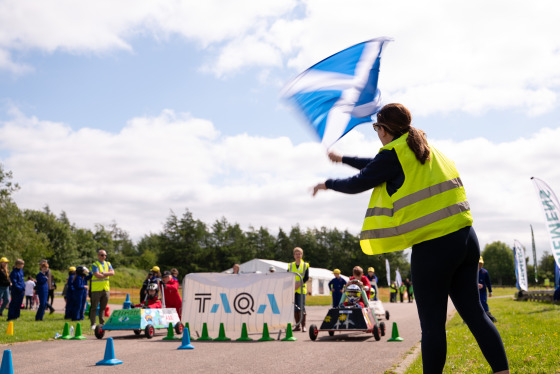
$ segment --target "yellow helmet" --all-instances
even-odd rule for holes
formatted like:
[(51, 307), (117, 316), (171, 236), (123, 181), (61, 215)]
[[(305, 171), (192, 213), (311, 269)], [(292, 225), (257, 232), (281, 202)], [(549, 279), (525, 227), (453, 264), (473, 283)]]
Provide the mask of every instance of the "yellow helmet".
[(338, 269), (334, 269), (333, 272), (335, 274), (341, 274), (341, 271)]
[(0, 262), (10, 263), (9, 262), (9, 261), (6, 257), (2, 257), (1, 259), (0, 257)]
[(368, 272), (372, 271), (370, 272), (375, 272), (374, 268), (373, 267), (369, 267), (368, 270)]
[(483, 263), (482, 264), (484, 263), (483, 258), (484, 257), (480, 256), (479, 263)]
[(150, 271), (160, 272), (160, 268), (157, 266), (153, 266)]
[(70, 266), (69, 269), (69, 271), (74, 271), (75, 272), (76, 271), (76, 267), (74, 266)]

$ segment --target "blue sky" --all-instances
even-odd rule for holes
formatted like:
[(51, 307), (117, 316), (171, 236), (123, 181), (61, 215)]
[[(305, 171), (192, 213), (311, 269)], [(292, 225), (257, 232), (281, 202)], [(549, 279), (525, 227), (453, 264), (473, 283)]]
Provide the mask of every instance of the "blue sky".
[[(0, 5), (0, 161), (23, 187), (14, 197), (21, 208), (41, 209), (47, 203), (55, 213), (64, 210), (80, 227), (115, 221), (136, 239), (149, 232), (159, 232), (171, 209), (179, 215), (188, 207), (196, 217), (210, 223), (223, 216), (246, 227), (288, 228), (297, 223), (304, 227), (329, 226), (358, 233), (370, 193), (347, 197), (330, 191), (312, 199), (308, 189), (325, 178), (352, 175), (350, 168), (330, 164), (312, 132), (278, 96), (283, 86), (305, 68), (350, 45), (381, 35), (395, 38), (384, 51), (379, 84), (385, 102), (402, 102), (412, 110), (415, 126), (426, 131), (430, 139), (455, 160), (468, 189), (481, 245), (498, 239), (512, 245), (514, 238), (530, 246), (529, 223), (534, 226), (540, 252), (548, 247), (538, 202), (529, 178), (539, 176), (560, 194), (559, 148), (560, 28), (555, 18), (559, 5), (551, 0), (532, 5), (516, 1), (452, 3), (432, 0), (424, 3), (369, 1), (240, 1), (234, 6), (222, 0), (204, 2), (85, 1), (76, 9), (58, 1), (33, 2), (1, 0)], [(344, 154), (373, 155), (381, 145), (369, 126), (362, 126), (337, 143), (334, 148)]]

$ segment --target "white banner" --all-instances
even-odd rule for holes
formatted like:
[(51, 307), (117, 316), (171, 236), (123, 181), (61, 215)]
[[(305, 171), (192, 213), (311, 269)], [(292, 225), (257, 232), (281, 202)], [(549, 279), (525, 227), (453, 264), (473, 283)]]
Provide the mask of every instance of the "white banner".
[(534, 183), (544, 212), (546, 229), (548, 233), (550, 241), (551, 251), (558, 267), (560, 267), (560, 205), (556, 196), (550, 187), (544, 182), (536, 178), (532, 177)]
[(262, 332), (265, 321), (270, 331), (285, 328), (290, 321), (293, 325), (294, 308), (295, 278), (293, 273), (284, 272), (280, 273), (252, 274), (196, 273), (187, 274), (183, 281), (182, 323), (188, 322), (192, 331), (191, 335), (196, 336), (195, 331), (201, 332), (205, 322), (211, 337), (217, 337), (222, 322), (226, 332), (241, 332), (243, 323), (247, 324), (248, 332)]
[(386, 259), (386, 273), (387, 283), (389, 287), (391, 284), (390, 267), (388, 259)]
[(402, 283), (402, 279), (398, 268), (397, 267), (395, 279), (396, 284), (397, 288), (398, 286), (399, 288)]
[(528, 282), (526, 262), (525, 252), (524, 248), (518, 240), (514, 240), (514, 248), (513, 246), (515, 265), (515, 272), (517, 280), (517, 288), (524, 291), (528, 291)]

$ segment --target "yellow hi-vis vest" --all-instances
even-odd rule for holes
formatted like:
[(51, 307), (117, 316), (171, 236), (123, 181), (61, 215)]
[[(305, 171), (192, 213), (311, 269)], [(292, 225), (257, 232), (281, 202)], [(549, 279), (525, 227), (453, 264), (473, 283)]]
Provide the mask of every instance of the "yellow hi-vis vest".
[(360, 238), (360, 244), (364, 253), (371, 255), (402, 250), (410, 247), (415, 244), (447, 235), (467, 226), (471, 226), (473, 221), (463, 185), (453, 162), (430, 144), (431, 156), (423, 166), (406, 143), (407, 133), (381, 148), (380, 151), (394, 149), (402, 166), (405, 178), (403, 185), (391, 196), (387, 193), (386, 182), (374, 188), (366, 214)]
[[(94, 276), (93, 275), (91, 282), (91, 291), (110, 291), (109, 278), (98, 278)], [(103, 265), (99, 261), (95, 261), (93, 265), (96, 265), (99, 270), (103, 269), (103, 272), (108, 272), (110, 267), (110, 263), (106, 260)]]
[[(297, 266), (295, 262), (290, 263), (289, 266), (288, 270), (291, 272), (298, 273), (301, 275), (301, 280), (300, 277), (296, 276), (296, 281), (300, 281), (304, 278), (305, 273), (309, 267), (309, 263), (306, 262), (302, 260), (299, 269)], [(304, 283), (303, 286), (303, 294), (305, 295), (307, 294), (307, 290), (306, 283)], [(299, 287), (294, 291), (297, 293), (302, 293), (300, 287)]]

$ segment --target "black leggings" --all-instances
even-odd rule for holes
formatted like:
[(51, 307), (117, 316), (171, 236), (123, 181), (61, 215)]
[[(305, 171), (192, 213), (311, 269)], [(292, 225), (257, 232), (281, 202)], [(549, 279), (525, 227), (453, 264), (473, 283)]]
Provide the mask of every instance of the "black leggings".
[(472, 227), (467, 227), (445, 236), (417, 244), (412, 247), (411, 266), (412, 278), (422, 332), (422, 348), (423, 370), (424, 374), (442, 373), (445, 364), (447, 347), (445, 326), (447, 317), (448, 294), (459, 313), (474, 336), (484, 356), (494, 372), (508, 370), (508, 363), (503, 344), (499, 333), (484, 311), (480, 303), (478, 287), (478, 265), (480, 250), (476, 233)]

